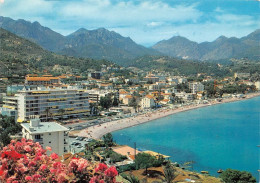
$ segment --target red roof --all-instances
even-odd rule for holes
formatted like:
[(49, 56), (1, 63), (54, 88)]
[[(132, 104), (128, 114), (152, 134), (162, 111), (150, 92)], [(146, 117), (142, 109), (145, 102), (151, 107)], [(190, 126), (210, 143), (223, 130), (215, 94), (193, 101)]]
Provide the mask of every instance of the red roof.
[(46, 81), (55, 80), (59, 80), (59, 78), (57, 77), (26, 77), (26, 80), (29, 81)]

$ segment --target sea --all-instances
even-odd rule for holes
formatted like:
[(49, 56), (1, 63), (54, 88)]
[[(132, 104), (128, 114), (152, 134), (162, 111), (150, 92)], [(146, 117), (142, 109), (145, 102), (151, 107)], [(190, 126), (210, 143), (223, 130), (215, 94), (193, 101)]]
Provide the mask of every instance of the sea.
[(260, 169), (260, 139), (260, 97), (256, 97), (250, 99), (216, 105), (209, 106), (175, 114), (146, 123), (136, 126), (113, 132), (113, 137), (116, 143), (133, 147), (135, 143), (138, 150), (151, 150), (162, 154), (169, 155), (172, 162), (177, 162), (181, 165), (185, 165), (187, 169), (198, 172), (203, 171), (207, 171), (214, 176), (218, 176), (217, 170), (221, 169), (224, 170), (228, 168), (249, 171), (259, 180), (258, 170)]

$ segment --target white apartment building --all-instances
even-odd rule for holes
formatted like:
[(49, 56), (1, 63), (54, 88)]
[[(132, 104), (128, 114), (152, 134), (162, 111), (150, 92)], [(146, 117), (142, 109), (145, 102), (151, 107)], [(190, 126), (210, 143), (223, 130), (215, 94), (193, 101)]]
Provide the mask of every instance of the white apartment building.
[(137, 78), (128, 78), (130, 79), (125, 79), (125, 83), (131, 82), (134, 83), (139, 83), (139, 79)]
[(257, 90), (260, 90), (260, 81), (257, 81), (253, 84), (255, 85)]
[(33, 140), (34, 142), (38, 142), (43, 146), (41, 147), (46, 148), (46, 146), (52, 147), (52, 151), (61, 156), (62, 155), (69, 150), (68, 137), (68, 129), (65, 127), (55, 122), (43, 122), (41, 123), (39, 118), (37, 119), (32, 119), (31, 118), (30, 123), (22, 123), (21, 126), (23, 127), (22, 132), (24, 138)]
[(179, 98), (181, 98), (186, 101), (191, 100), (195, 99), (194, 98), (193, 94), (191, 93), (179, 92), (181, 93), (175, 93), (175, 96)]
[(104, 97), (108, 95), (112, 95), (118, 99), (119, 98), (119, 94), (117, 90), (101, 90), (97, 89), (99, 90), (86, 90), (87, 94), (88, 92), (89, 100), (90, 100), (94, 102), (99, 102), (102, 96), (103, 97)]
[(193, 94), (197, 93), (198, 92), (204, 91), (204, 85), (199, 82), (191, 82), (193, 83), (189, 83), (189, 88)]
[(151, 108), (156, 106), (155, 102), (152, 96), (151, 95), (147, 95), (143, 98), (142, 99), (139, 104), (140, 104), (140, 105), (142, 109)]
[(241, 80), (241, 78), (245, 79), (250, 77), (250, 73), (234, 73), (234, 78), (240, 78)]
[(89, 109), (88, 94), (85, 90), (80, 90), (77, 88), (72, 87), (64, 88), (48, 88), (42, 87), (44, 88), (37, 88), (37, 90), (19, 90), (15, 96), (17, 97), (18, 115), (18, 122), (27, 121), (31, 118), (28, 117), (37, 114), (42, 121), (46, 121), (50, 119), (56, 119), (63, 118), (63, 119), (80, 117), (84, 115), (89, 115), (90, 110)]
[(145, 77), (144, 76), (144, 80), (147, 82), (151, 82), (154, 83), (159, 81), (159, 77), (157, 77), (153, 75), (149, 75)]
[(160, 89), (159, 85), (155, 84), (150, 84), (149, 86), (149, 90), (152, 91), (158, 91)]

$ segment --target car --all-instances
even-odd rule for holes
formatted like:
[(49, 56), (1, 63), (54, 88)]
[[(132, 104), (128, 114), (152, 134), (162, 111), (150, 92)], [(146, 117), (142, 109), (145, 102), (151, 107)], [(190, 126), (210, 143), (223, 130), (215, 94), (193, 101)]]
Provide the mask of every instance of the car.
[(85, 138), (84, 137), (80, 137), (79, 140), (79, 141), (83, 141)]
[(81, 143), (77, 142), (76, 141), (75, 146), (81, 145)]
[(77, 138), (76, 136), (76, 140), (80, 140), (82, 138), (78, 136)]
[(82, 148), (84, 146), (81, 145), (79, 145), (75, 147), (79, 148)]
[(73, 145), (74, 145), (79, 142), (74, 141), (70, 144)]

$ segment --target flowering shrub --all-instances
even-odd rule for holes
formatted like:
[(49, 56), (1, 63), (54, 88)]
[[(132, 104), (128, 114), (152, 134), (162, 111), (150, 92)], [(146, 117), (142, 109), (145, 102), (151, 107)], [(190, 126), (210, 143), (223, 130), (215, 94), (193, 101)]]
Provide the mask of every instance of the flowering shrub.
[(107, 165), (101, 163), (95, 168), (94, 164), (84, 159), (80, 158), (72, 158), (68, 165), (63, 164), (62, 162), (58, 161), (58, 154), (52, 153), (49, 157), (46, 153), (46, 151), (51, 151), (51, 147), (46, 147), (47, 150), (43, 149), (41, 145), (37, 142), (35, 143), (31, 140), (22, 139), (21, 141), (12, 140), (10, 144), (2, 149), (0, 152), (0, 182), (2, 181), (8, 183), (20, 183), (24, 182), (33, 183), (46, 183), (50, 182), (63, 183), (63, 182), (68, 183), (86, 182), (95, 183), (116, 183), (115, 177), (119, 174), (118, 173), (115, 167), (108, 168)]

